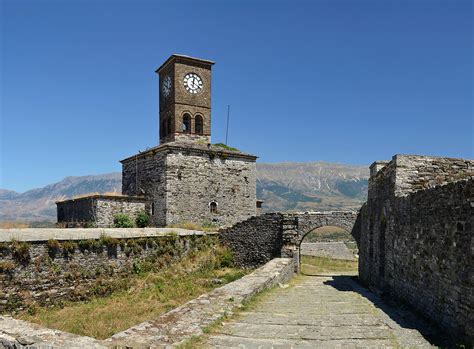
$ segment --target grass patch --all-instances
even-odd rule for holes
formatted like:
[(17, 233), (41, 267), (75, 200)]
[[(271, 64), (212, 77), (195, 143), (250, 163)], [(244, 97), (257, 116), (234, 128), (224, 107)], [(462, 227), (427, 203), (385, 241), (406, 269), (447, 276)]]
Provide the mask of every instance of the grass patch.
[[(63, 308), (37, 308), (34, 314), (23, 313), (18, 316), (22, 319), (40, 324), (47, 327), (101, 339), (105, 339), (118, 332), (140, 323), (158, 316), (214, 288), (243, 276), (247, 271), (229, 267), (225, 267), (225, 250), (221, 247), (210, 247), (200, 251), (192, 252), (187, 256), (169, 266), (157, 271), (141, 272), (129, 277), (129, 286), (126, 290), (118, 291), (107, 297), (93, 299), (89, 301), (80, 303), (66, 303)], [(216, 283), (217, 278), (220, 282)]]
[(357, 272), (358, 268), (358, 262), (354, 261), (340, 260), (322, 257), (306, 256), (301, 256), (301, 273), (308, 275), (316, 275), (320, 273), (343, 272)]
[(214, 146), (222, 148), (227, 150), (234, 151), (240, 151), (239, 149), (232, 147), (229, 146), (223, 143), (217, 143), (215, 144), (214, 145)]

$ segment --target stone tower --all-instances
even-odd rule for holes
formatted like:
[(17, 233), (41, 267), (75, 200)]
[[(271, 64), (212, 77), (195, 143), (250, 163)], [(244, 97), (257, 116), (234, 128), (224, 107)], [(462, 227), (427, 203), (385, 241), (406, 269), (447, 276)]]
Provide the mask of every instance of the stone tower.
[(156, 71), (159, 75), (160, 125), (160, 144), (122, 160), (122, 193), (129, 196), (145, 197), (151, 214), (151, 224), (155, 226), (164, 226), (189, 222), (204, 225), (228, 226), (256, 215), (256, 156), (219, 144), (211, 144), (211, 73), (212, 61), (174, 54), (163, 63)]
[(175, 141), (200, 141), (205, 144), (210, 143), (211, 129), (211, 67), (215, 62), (174, 54), (161, 65), (156, 71), (159, 75), (159, 108), (160, 144)]

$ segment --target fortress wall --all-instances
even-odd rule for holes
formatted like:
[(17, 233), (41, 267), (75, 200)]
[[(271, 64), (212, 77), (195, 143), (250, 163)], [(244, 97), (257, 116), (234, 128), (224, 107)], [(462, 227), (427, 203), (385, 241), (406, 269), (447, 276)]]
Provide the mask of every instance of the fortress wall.
[(232, 227), (224, 229), (220, 231), (220, 238), (221, 242), (230, 247), (234, 254), (234, 261), (238, 266), (247, 267), (252, 267), (259, 266), (273, 259), (281, 256), (281, 249), (283, 244), (282, 235), (282, 230), (283, 214), (277, 213), (269, 213), (254, 217), (238, 223)]
[(473, 161), (467, 160), (398, 155), (388, 164), (369, 179), (369, 194), (367, 204), (360, 210), (362, 231), (359, 249), (359, 277), (368, 286), (409, 304), (421, 313), (458, 338), (465, 338), (469, 343), (474, 343), (474, 318), (474, 268), (472, 246), (472, 234), (474, 198), (472, 172)]
[[(104, 295), (109, 293), (115, 288), (120, 287), (119, 282), (126, 282), (126, 275), (146, 267), (146, 259), (152, 257), (154, 261), (160, 260), (164, 265), (176, 259), (202, 244), (213, 244), (217, 242), (216, 233), (210, 233), (180, 229), (145, 229), (0, 229), (0, 288), (0, 313), (8, 313), (29, 308), (37, 304), (46, 305), (59, 304), (63, 302), (85, 300), (95, 295)], [(16, 238), (16, 242), (12, 242), (12, 238)]]

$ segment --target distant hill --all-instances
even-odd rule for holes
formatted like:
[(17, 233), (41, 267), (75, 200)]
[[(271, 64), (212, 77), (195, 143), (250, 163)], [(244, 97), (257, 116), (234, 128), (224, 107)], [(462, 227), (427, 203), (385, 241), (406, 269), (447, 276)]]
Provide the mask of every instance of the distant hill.
[[(319, 162), (311, 163), (291, 163), (257, 164), (257, 197), (265, 201), (264, 206), (264, 211), (296, 211), (358, 209), (365, 200), (367, 191), (368, 168), (364, 166), (357, 166)], [(59, 182), (22, 193), (4, 189), (0, 189), (0, 220), (13, 220), (30, 222), (47, 220), (56, 221), (56, 201), (89, 193), (121, 192), (121, 173), (111, 173), (106, 174), (75, 177), (67, 177)]]
[(257, 198), (265, 200), (264, 207), (266, 211), (313, 211), (358, 209), (367, 198), (368, 181), (369, 173), (367, 166), (358, 166), (320, 162), (313, 162), (309, 163), (290, 163), (258, 164), (257, 189)]

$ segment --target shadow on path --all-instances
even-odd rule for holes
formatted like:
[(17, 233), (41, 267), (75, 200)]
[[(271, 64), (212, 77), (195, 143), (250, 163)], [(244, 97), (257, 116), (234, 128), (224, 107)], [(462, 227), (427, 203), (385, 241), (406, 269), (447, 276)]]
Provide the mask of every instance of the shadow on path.
[(361, 285), (357, 280), (357, 276), (343, 275), (313, 275), (303, 274), (312, 277), (331, 277), (332, 279), (324, 282), (324, 284), (331, 286), (340, 291), (347, 291), (356, 292), (368, 300), (384, 314), (402, 328), (407, 329), (414, 329), (420, 332), (423, 337), (433, 345), (443, 348), (459, 348), (454, 339), (443, 332), (440, 328), (433, 324), (430, 324), (414, 313), (407, 305), (396, 302), (391, 299), (386, 299), (379, 296)]

